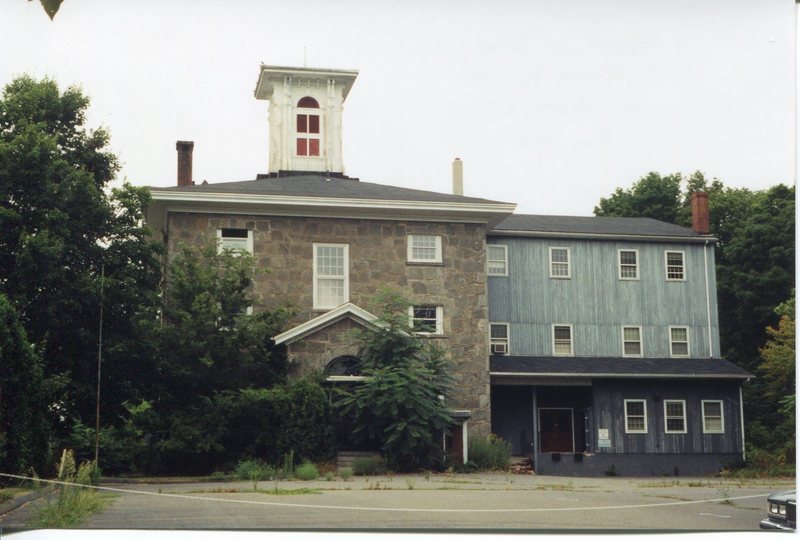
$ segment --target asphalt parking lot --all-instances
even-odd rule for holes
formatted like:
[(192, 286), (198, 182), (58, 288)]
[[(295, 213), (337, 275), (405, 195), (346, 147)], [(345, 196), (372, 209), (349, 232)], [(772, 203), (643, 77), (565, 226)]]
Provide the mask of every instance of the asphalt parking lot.
[[(348, 481), (261, 481), (255, 493), (251, 482), (136, 484), (105, 484), (116, 496), (106, 510), (89, 518), (82, 527), (96, 529), (286, 529), (309, 530), (388, 529), (413, 530), (522, 530), (527, 531), (574, 530), (599, 532), (605, 530), (654, 531), (756, 531), (766, 509), (766, 494), (795, 485), (793, 481), (723, 480), (712, 478), (573, 478), (495, 473), (462, 475), (401, 475), (352, 478)], [(25, 528), (28, 518), (44, 502), (41, 498), (0, 517), (2, 531)]]

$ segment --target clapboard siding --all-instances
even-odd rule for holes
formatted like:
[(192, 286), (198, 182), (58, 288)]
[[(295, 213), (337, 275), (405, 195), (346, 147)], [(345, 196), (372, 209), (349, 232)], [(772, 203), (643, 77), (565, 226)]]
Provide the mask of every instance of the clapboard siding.
[[(690, 336), (690, 356), (709, 357), (708, 319), (703, 245), (688, 244), (523, 238), (491, 236), (488, 243), (508, 245), (509, 277), (489, 277), (489, 315), (491, 321), (511, 323), (511, 351), (517, 355), (552, 355), (552, 323), (573, 324), (575, 355), (580, 356), (620, 356), (622, 351), (621, 326), (642, 326), (643, 354), (647, 357), (669, 357), (668, 326), (688, 326)], [(708, 285), (710, 293), (712, 356), (720, 356), (713, 250), (709, 247), (705, 252), (708, 258)], [(571, 279), (549, 278), (549, 250), (550, 246), (570, 248)], [(639, 250), (639, 280), (627, 281), (618, 279), (618, 253), (620, 249)], [(665, 251), (685, 251), (686, 281), (667, 281), (665, 273)]]
[[(598, 449), (598, 452), (625, 453), (740, 453), (742, 449), (742, 437), (738, 383), (722, 381), (707, 381), (701, 382), (689, 381), (659, 382), (615, 380), (595, 380), (593, 384), (595, 420), (597, 429), (609, 429), (611, 448)], [(647, 404), (647, 434), (625, 434), (624, 403), (625, 399), (645, 399)], [(687, 434), (665, 434), (663, 400), (686, 400)], [(721, 400), (723, 404), (724, 434), (703, 434), (701, 404), (702, 400)]]

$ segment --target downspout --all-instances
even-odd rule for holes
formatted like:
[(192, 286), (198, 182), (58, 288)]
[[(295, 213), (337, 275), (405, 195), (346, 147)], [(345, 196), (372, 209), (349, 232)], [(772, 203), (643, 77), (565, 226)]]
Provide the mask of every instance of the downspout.
[(539, 474), (538, 465), (538, 454), (539, 442), (537, 406), (537, 389), (534, 385), (532, 388), (532, 397), (531, 401), (533, 425), (532, 438), (532, 465), (535, 473)]
[(704, 256), (705, 278), (706, 299), (707, 311), (708, 346), (709, 358), (713, 358), (712, 323), (711, 316), (710, 295), (709, 278), (708, 259), (707, 250), (709, 241), (706, 241), (704, 247)]
[(741, 383), (739, 387), (740, 409), (741, 436), (742, 442), (742, 459), (743, 463), (746, 459), (745, 442), (744, 412), (743, 409), (743, 396)]

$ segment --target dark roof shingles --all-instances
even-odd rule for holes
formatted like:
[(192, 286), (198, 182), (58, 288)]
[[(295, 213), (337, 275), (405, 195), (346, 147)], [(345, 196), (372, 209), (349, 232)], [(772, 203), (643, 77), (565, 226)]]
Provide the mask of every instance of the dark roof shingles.
[(328, 179), (323, 175), (310, 174), (242, 181), (199, 184), (190, 186), (154, 187), (153, 191), (269, 195), (386, 200), (419, 201), (453, 203), (497, 204), (507, 204), (491, 200), (454, 195), (366, 182), (351, 179), (333, 178)]
[(639, 235), (660, 236), (698, 237), (702, 236), (691, 229), (668, 223), (648, 218), (604, 217), (576, 216), (554, 216), (515, 214), (506, 218), (493, 228), (492, 234), (501, 234), (505, 231), (515, 231), (580, 234)]

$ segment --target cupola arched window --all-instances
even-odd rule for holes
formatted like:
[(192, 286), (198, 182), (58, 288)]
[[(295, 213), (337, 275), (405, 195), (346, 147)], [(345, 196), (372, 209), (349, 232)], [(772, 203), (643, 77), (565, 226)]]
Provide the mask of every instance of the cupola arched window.
[(319, 109), (319, 104), (313, 97), (307, 96), (300, 99), (297, 105), (298, 109), (296, 131), (297, 131), (296, 148), (297, 156), (320, 156), (320, 116), (318, 112), (310, 110), (300, 110), (303, 109)]

